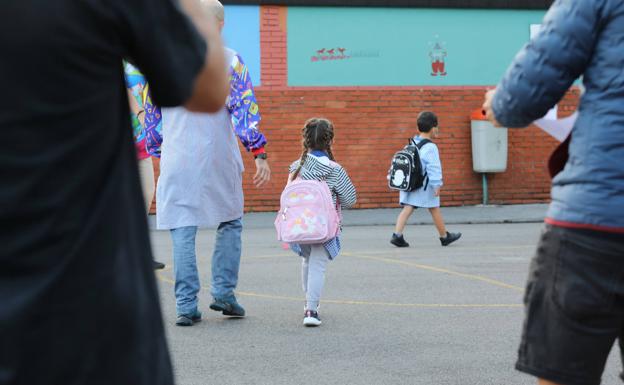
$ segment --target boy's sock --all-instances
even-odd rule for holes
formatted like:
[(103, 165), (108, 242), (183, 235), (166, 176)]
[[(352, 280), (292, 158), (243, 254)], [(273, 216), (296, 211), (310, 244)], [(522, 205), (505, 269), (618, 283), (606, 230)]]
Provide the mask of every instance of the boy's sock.
[(403, 234), (401, 233), (393, 233), (394, 236), (398, 237), (402, 237)]

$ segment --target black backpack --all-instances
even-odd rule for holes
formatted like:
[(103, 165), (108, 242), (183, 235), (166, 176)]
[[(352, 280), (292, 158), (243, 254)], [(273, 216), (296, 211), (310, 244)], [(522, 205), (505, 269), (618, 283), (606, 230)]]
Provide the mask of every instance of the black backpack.
[(389, 172), (388, 181), (389, 187), (392, 189), (409, 192), (416, 190), (422, 187), (426, 190), (428, 182), (426, 171), (422, 169), (422, 166), (419, 152), (422, 147), (428, 143), (433, 143), (428, 139), (423, 139), (417, 144), (411, 138), (408, 145), (403, 149), (394, 154)]

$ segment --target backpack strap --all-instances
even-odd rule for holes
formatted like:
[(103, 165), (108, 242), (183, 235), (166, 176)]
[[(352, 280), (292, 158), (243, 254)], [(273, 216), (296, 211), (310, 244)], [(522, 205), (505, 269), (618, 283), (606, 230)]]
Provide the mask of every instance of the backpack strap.
[(427, 139), (423, 139), (415, 146), (417, 146), (419, 150), (425, 145), (429, 143), (434, 143), (431, 140)]
[[(428, 139), (423, 139), (417, 144), (416, 145), (419, 150), (427, 144), (429, 143), (433, 143), (434, 142)], [(425, 169), (424, 174), (425, 178), (425, 182), (423, 190), (426, 191), (427, 187), (428, 187), (429, 179), (429, 178), (427, 173)]]
[[(342, 212), (339, 198), (337, 194), (336, 195), (336, 209), (341, 220), (342, 222)], [(330, 158), (329, 162), (329, 166), (334, 170), (340, 167), (340, 166), (337, 162), (333, 161)]]

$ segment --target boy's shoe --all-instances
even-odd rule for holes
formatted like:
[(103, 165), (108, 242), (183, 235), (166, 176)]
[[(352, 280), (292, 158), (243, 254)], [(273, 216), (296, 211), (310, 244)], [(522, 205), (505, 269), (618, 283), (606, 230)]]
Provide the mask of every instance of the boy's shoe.
[(390, 243), (398, 247), (409, 247), (409, 243), (405, 241), (403, 235), (397, 235), (393, 233)]
[(442, 246), (447, 246), (460, 238), (462, 234), (460, 233), (449, 233), (448, 230), (445, 237), (440, 237), (440, 239)]
[(322, 322), (321, 321), (317, 311), (310, 310), (306, 310), (304, 316), (303, 325), (307, 327), (313, 327), (320, 326)]
[(241, 305), (237, 303), (236, 299), (233, 295), (232, 297), (219, 299), (215, 298), (209, 307), (213, 310), (222, 312), (223, 315), (237, 317), (245, 317), (245, 310)]
[(176, 323), (177, 326), (192, 326), (193, 324), (201, 321), (201, 316), (202, 316), (201, 312), (200, 312), (196, 310), (194, 313), (190, 314), (181, 314), (177, 316)]

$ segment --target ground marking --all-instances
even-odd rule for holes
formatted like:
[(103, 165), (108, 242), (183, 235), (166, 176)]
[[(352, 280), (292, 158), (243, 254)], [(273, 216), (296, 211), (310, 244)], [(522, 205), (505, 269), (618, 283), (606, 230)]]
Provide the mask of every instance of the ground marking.
[[(379, 306), (411, 308), (521, 308), (522, 304), (434, 304), (412, 303), (374, 302), (368, 301), (346, 300), (329, 300), (323, 299), (323, 303), (350, 305)], [(405, 265), (425, 270), (437, 272), (488, 283), (497, 286), (519, 291), (523, 291), (522, 288), (504, 283), (499, 281), (476, 275), (461, 273), (450, 270), (427, 265), (392, 259), (378, 257), (357, 255), (350, 253), (343, 253), (343, 255), (354, 258), (368, 259), (388, 263)], [(242, 296), (268, 299), (294, 301), (300, 302), (304, 299), (300, 297), (296, 297), (273, 295), (242, 291), (236, 293)], [(165, 276), (163, 273), (171, 270), (170, 266), (156, 272), (159, 280), (173, 285), (175, 282), (171, 279)], [(262, 258), (268, 258), (272, 256), (262, 256)], [(209, 290), (206, 286), (204, 290)]]
[(413, 267), (424, 270), (432, 271), (460, 277), (472, 280), (485, 282), (497, 286), (521, 292), (524, 292), (523, 288), (505, 283), (500, 281), (476, 275), (458, 272), (450, 270), (429, 265), (420, 264), (407, 261), (400, 260), (380, 257), (360, 255), (349, 253), (341, 253), (348, 257), (372, 260), (394, 264), (398, 264)]

